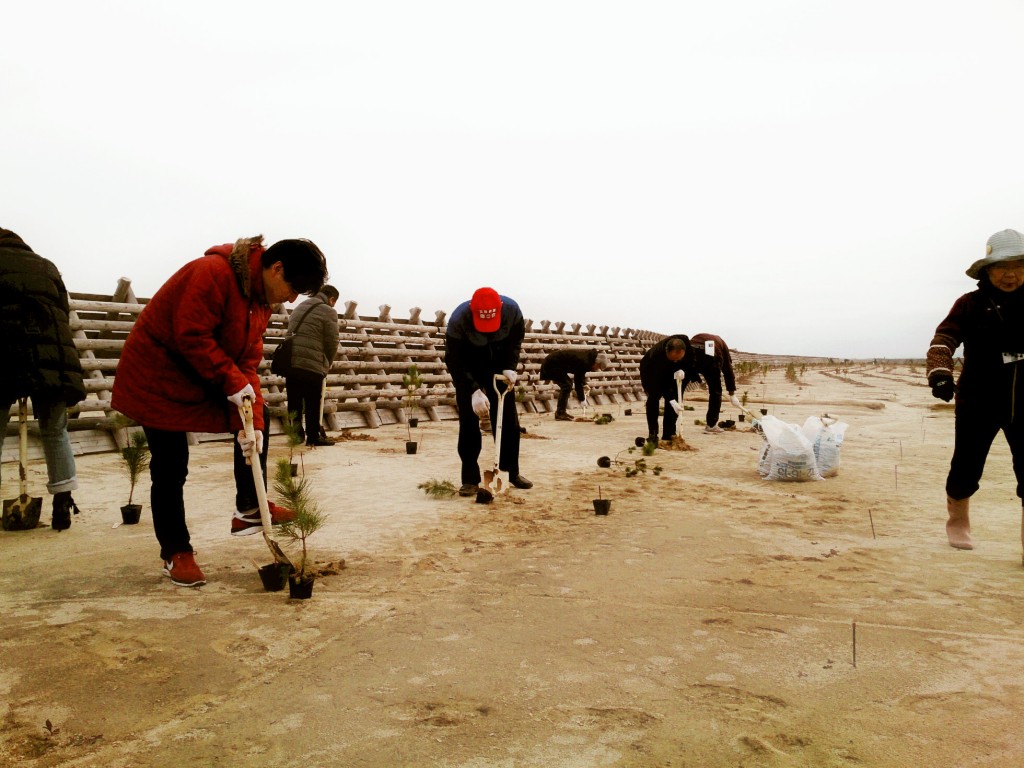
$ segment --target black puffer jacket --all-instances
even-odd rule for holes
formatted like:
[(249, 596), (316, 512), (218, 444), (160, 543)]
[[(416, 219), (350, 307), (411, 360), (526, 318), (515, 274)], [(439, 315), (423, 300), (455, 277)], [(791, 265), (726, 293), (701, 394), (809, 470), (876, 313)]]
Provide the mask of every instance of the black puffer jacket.
[(68, 296), (59, 271), (51, 261), (37, 255), (13, 232), (0, 228), (0, 358), (3, 362), (4, 375), (0, 381), (0, 401), (14, 402), (18, 397), (43, 395), (52, 400), (61, 400), (70, 406), (85, 398), (81, 363), (70, 332)]

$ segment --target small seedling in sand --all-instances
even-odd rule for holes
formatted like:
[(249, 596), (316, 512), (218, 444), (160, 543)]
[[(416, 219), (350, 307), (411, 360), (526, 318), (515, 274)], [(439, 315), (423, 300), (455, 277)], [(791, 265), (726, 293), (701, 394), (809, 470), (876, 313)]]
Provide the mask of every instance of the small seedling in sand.
[(293, 544), (301, 545), (301, 558), (295, 568), (294, 578), (298, 581), (308, 581), (315, 576), (308, 569), (307, 539), (326, 524), (326, 515), (319, 510), (313, 498), (306, 478), (297, 481), (291, 474), (291, 468), (287, 459), (281, 457), (277, 462), (277, 466), (274, 481), (274, 489), (282, 504), (293, 511), (295, 515), (294, 519), (281, 524), (278, 529), (280, 537)]
[(609, 423), (613, 420), (612, 416), (608, 414), (603, 414), (594, 418), (594, 423), (598, 425), (605, 425)]
[(432, 479), (419, 484), (417, 487), (425, 492), (425, 494), (433, 498), (447, 498), (454, 497), (457, 493), (457, 489), (452, 482), (447, 480), (441, 481)]
[(637, 459), (634, 463), (634, 467), (626, 467), (625, 473), (627, 477), (633, 477), (639, 474), (646, 474), (647, 466), (645, 459)]
[(297, 413), (286, 411), (281, 420), (282, 431), (286, 438), (286, 442), (288, 449), (288, 460), (290, 467), (295, 466), (294, 456), (298, 451), (301, 463), (302, 451), (298, 449), (303, 445), (303, 439), (299, 432), (299, 426), (297, 420)]
[(406, 411), (406, 419), (408, 436), (408, 440), (412, 442), (411, 426), (409, 422), (409, 416), (412, 412), (413, 408), (417, 405), (419, 399), (416, 393), (423, 382), (416, 365), (411, 365), (408, 369), (407, 373), (403, 375), (403, 385), (406, 389), (407, 394), (403, 399), (403, 406)]
[(646, 442), (642, 449), (644, 456), (653, 456), (657, 448), (657, 443), (653, 442)]
[(127, 505), (131, 505), (134, 491), (138, 481), (149, 466), (150, 454), (145, 433), (140, 430), (131, 434), (130, 445), (126, 445), (121, 452), (124, 465), (129, 477), (130, 489)]

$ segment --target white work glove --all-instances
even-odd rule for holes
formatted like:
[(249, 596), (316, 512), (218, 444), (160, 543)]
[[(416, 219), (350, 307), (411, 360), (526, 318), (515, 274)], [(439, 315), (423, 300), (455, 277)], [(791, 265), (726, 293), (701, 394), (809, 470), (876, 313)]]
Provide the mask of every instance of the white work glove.
[(478, 417), (483, 418), (488, 417), (490, 412), (490, 405), (486, 394), (481, 389), (477, 389), (472, 396), (471, 402), (473, 411)]
[(255, 393), (251, 384), (247, 384), (243, 389), (228, 397), (227, 399), (237, 407), (241, 408), (243, 404), (243, 397), (248, 396), (254, 405), (255, 403)]
[(585, 408), (589, 407), (589, 403), (587, 398), (585, 395), (583, 399), (581, 402), (581, 406)]
[(678, 381), (683, 381), (685, 378), (685, 370), (678, 370), (674, 372), (673, 377)]
[(734, 407), (741, 408), (743, 407), (740, 401), (733, 393), (730, 397), (730, 402)]
[(671, 406), (677, 415), (682, 411), (682, 407), (677, 400), (671, 400), (670, 403)]
[(510, 387), (514, 387), (517, 380), (517, 373), (513, 370), (507, 369), (502, 371), (502, 375), (503, 374), (507, 380)]
[(237, 435), (237, 440), (244, 456), (251, 457), (253, 445), (255, 444), (257, 456), (262, 454), (263, 446), (263, 432), (259, 430), (254, 431), (254, 441), (248, 439), (244, 430), (240, 430)]

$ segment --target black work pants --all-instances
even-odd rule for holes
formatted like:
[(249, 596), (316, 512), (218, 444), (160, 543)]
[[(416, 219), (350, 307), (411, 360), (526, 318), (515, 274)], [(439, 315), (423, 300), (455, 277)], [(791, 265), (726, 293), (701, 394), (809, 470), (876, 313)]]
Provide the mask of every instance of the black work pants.
[(664, 400), (664, 412), (662, 440), (671, 440), (676, 434), (677, 414), (669, 403), (677, 397), (674, 379), (671, 384), (659, 391), (653, 392), (647, 392), (647, 399), (645, 407), (648, 430), (648, 435), (658, 435), (658, 420), (661, 400)]
[(573, 388), (573, 383), (568, 374), (564, 374), (561, 376), (550, 380), (559, 387), (559, 395), (557, 400), (556, 413), (567, 413), (568, 402)]
[[(482, 446), (480, 420), (472, 408), (472, 395), (474, 390), (463, 388), (456, 388), (456, 401), (459, 419), (458, 454), (461, 460), (461, 484), (478, 485), (482, 479), (478, 461)], [(500, 448), (500, 460), (499, 469), (508, 472), (510, 481), (519, 476), (519, 459), (520, 435), (514, 391), (510, 391), (503, 397), (503, 418)], [(490, 418), (493, 436), (497, 426), (498, 396), (494, 389), (485, 390), (490, 403)]]
[(301, 369), (295, 369), (286, 379), (287, 405), (288, 410), (293, 416), (293, 422), (298, 428), (303, 429), (307, 443), (316, 441), (320, 434), (320, 412), (323, 384), (325, 376), (314, 372)]
[[(173, 554), (183, 552), (193, 552), (186, 522), (183, 491), (188, 473), (189, 450), (187, 432), (167, 431), (144, 427), (150, 451), (151, 505), (154, 529), (160, 548), (160, 557), (168, 562)], [(237, 440), (233, 440), (234, 458), (233, 467), (236, 490), (236, 510), (244, 512), (259, 508), (252, 467), (247, 464)], [(260, 458), (264, 481), (266, 484), (266, 465), (269, 440), (264, 433), (263, 449)], [(264, 424), (269, 423), (269, 410), (264, 406)]]
[(1012, 464), (1017, 483), (1015, 495), (1024, 500), (1024, 424), (1019, 417), (1014, 423), (991, 413), (991, 409), (964, 406), (958, 403), (956, 408), (954, 450), (946, 483), (946, 493), (951, 499), (958, 500), (970, 497), (978, 490), (988, 453), (995, 438), (1000, 430), (1004, 433), (1012, 455)]

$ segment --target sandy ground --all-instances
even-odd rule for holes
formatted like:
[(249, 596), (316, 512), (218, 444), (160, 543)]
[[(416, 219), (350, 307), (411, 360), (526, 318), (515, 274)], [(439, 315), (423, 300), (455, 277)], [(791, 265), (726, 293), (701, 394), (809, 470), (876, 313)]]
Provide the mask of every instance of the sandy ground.
[[(228, 536), (233, 500), (227, 445), (206, 444), (193, 451), (186, 501), (198, 559), (210, 582), (201, 589), (177, 588), (162, 576), (151, 522), (115, 527), (128, 486), (114, 454), (79, 458), (79, 514), (70, 530), (0, 533), (0, 712), (0, 764), (23, 766), (443, 766), (463, 768), (638, 766), (1015, 766), (1023, 763), (1024, 611), (1019, 512), (1006, 444), (997, 442), (973, 510), (975, 551), (956, 551), (945, 543), (943, 484), (952, 441), (952, 409), (932, 399), (920, 372), (871, 367), (839, 377), (809, 370), (800, 388), (778, 372), (740, 387), (757, 407), (793, 423), (827, 412), (849, 423), (839, 476), (818, 482), (761, 481), (755, 469), (762, 438), (746, 427), (714, 437), (699, 434), (702, 402), (680, 422), (692, 451), (657, 451), (646, 474), (627, 478), (623, 462), (601, 470), (601, 454), (633, 464), (632, 440), (646, 431), (639, 405), (604, 406), (616, 419), (609, 425), (555, 422), (551, 415), (524, 415), (523, 472), (537, 484), (484, 505), (460, 498), (433, 500), (416, 487), (425, 480), (458, 480), (454, 422), (419, 427), (420, 453), (405, 455), (406, 428), (394, 425), (304, 456), (304, 468), (330, 517), (311, 544), (320, 563), (346, 561), (344, 571), (319, 579), (309, 602), (263, 591), (252, 563), (271, 562), (262, 536)], [(598, 487), (613, 505), (606, 518), (592, 513)], [(42, 488), (43, 465), (32, 464), (33, 488)]]

